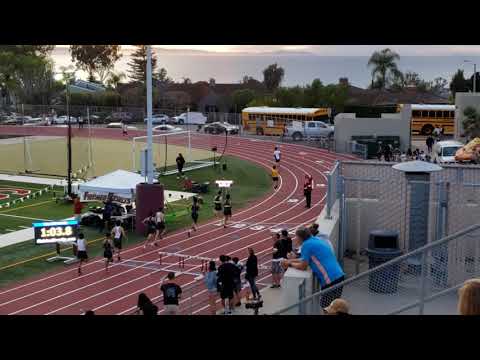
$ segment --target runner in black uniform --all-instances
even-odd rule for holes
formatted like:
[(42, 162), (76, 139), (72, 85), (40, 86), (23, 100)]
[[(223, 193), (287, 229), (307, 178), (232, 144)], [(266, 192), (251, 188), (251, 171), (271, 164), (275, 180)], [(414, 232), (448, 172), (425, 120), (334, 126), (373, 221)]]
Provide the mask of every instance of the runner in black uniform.
[(214, 199), (214, 212), (216, 217), (220, 217), (221, 216), (222, 208), (222, 192), (220, 189)]
[(113, 262), (113, 245), (110, 232), (105, 234), (105, 239), (103, 245), (104, 251), (103, 255), (105, 259), (105, 269), (108, 274), (108, 267), (110, 262)]
[[(157, 229), (156, 228), (155, 216), (154, 216), (153, 212), (150, 212), (149, 216), (143, 220), (143, 224), (145, 224), (147, 229), (147, 238), (145, 243), (144, 244), (144, 248), (145, 250), (150, 241), (154, 240), (156, 233)], [(158, 244), (154, 243), (155, 247)]]
[(223, 206), (224, 210), (224, 228), (228, 227), (227, 226), (227, 222), (232, 216), (232, 208), (231, 203), (230, 194), (226, 194), (226, 199)]
[[(196, 232), (197, 230), (197, 225), (200, 207), (198, 203), (198, 199), (195, 195), (193, 198), (193, 203), (191, 207), (191, 215), (193, 222), (191, 228), (192, 230)], [(191, 231), (189, 229), (188, 233), (188, 237), (192, 236), (191, 235)]]

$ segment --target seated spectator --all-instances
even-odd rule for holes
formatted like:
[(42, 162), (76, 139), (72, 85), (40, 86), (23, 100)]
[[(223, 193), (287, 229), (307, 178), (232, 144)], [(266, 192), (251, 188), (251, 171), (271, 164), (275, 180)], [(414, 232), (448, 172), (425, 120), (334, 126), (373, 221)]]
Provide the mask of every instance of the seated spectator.
[(480, 315), (480, 279), (469, 279), (465, 283), (459, 291), (459, 297), (458, 310), (460, 315)]
[(347, 301), (341, 298), (333, 300), (329, 306), (323, 309), (325, 314), (328, 315), (350, 315), (349, 312), (349, 305)]
[[(320, 283), (322, 291), (342, 282), (346, 277), (338, 262), (334, 253), (326, 240), (326, 239), (314, 237), (306, 227), (300, 227), (296, 232), (296, 241), (301, 247), (301, 257), (298, 259), (290, 259), (281, 261), (284, 268), (292, 267), (304, 271), (310, 266), (314, 275)], [(342, 293), (343, 287), (339, 287), (332, 291), (327, 292), (321, 299), (321, 304), (322, 308), (326, 308), (334, 300), (341, 297)]]
[(157, 315), (158, 311), (158, 307), (154, 304), (151, 301), (145, 293), (140, 293), (138, 297), (138, 299), (137, 306), (141, 315), (150, 316)]

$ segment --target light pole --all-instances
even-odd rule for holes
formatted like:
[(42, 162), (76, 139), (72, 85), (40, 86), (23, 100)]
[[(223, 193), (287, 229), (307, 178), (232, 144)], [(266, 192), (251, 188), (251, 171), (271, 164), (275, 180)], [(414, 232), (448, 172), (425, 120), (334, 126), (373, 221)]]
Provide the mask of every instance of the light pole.
[(152, 120), (152, 75), (151, 52), (151, 45), (147, 45), (147, 58), (146, 75), (147, 107), (147, 162), (146, 167), (148, 184), (153, 184), (153, 149), (152, 142), (153, 137)]
[(472, 62), (474, 61), (468, 60), (464, 60), (465, 63), (469, 63), (473, 63), (473, 68), (474, 68), (473, 79), (473, 93), (476, 93), (476, 63), (474, 63)]

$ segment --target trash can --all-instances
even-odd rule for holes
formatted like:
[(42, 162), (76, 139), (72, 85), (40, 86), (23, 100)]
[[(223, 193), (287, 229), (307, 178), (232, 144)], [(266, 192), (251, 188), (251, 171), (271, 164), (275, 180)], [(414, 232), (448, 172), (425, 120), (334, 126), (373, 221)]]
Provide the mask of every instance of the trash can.
[[(398, 232), (385, 230), (375, 230), (370, 232), (369, 247), (367, 250), (367, 254), (369, 263), (369, 269), (373, 269), (397, 257), (402, 255), (402, 251), (398, 249)], [(378, 293), (397, 293), (400, 268), (399, 264), (394, 264), (383, 268), (379, 271), (374, 271), (369, 274), (369, 290)]]

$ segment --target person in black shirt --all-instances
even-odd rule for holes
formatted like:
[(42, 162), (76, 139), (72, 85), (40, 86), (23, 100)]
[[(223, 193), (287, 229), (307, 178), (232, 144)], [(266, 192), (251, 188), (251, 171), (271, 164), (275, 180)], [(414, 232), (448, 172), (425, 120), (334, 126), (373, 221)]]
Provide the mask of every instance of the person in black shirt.
[(174, 272), (170, 272), (167, 276), (167, 281), (161, 286), (161, 290), (163, 293), (164, 302), (165, 310), (165, 315), (177, 315), (179, 307), (179, 299), (182, 292), (181, 287), (174, 282), (175, 275)]
[(224, 213), (224, 222), (223, 224), (225, 229), (227, 226), (227, 222), (232, 216), (232, 208), (230, 194), (226, 194), (226, 199), (223, 205)]
[(282, 244), (280, 238), (280, 234), (276, 232), (273, 236), (273, 247), (272, 270), (272, 283), (271, 288), (280, 288), (281, 276), (283, 272), (281, 265), (281, 260), (283, 259), (282, 248)]
[(237, 267), (234, 278), (234, 298), (235, 306), (239, 307), (240, 305), (241, 307), (241, 299), (240, 295), (242, 287), (241, 277), (241, 273), (243, 270), (243, 265), (239, 262), (239, 258), (235, 256), (232, 260), (233, 264)]
[(237, 271), (237, 267), (233, 264), (228, 261), (228, 257), (222, 254), (219, 259), (220, 259), (221, 264), (218, 269), (217, 278), (217, 282), (218, 288), (224, 309), (224, 314), (231, 314), (231, 309), (233, 308), (234, 286), (234, 278)]
[(178, 179), (181, 175), (183, 178), (183, 168), (186, 161), (181, 153), (179, 153), (176, 159), (176, 163), (178, 172), (179, 173), (179, 177), (177, 177)]
[[(257, 258), (254, 252), (253, 248), (248, 248), (248, 253), (249, 255), (247, 259), (246, 266), (246, 273), (245, 278), (249, 283), (251, 292), (255, 300), (260, 299), (261, 296), (258, 289), (256, 285), (256, 278), (258, 275), (258, 263)], [(248, 300), (248, 294), (247, 297)]]
[[(193, 202), (191, 208), (191, 217), (193, 221), (191, 228), (191, 230), (195, 231), (196, 233), (197, 229), (197, 225), (199, 214), (199, 212), (200, 208), (198, 199), (195, 195), (193, 198)], [(191, 231), (189, 229), (188, 233), (188, 237), (192, 236), (191, 235)]]
[(428, 153), (432, 153), (432, 150), (434, 142), (435, 142), (432, 136), (430, 135), (429, 135), (426, 140), (427, 150), (428, 148)]
[(103, 243), (104, 252), (103, 255), (105, 259), (105, 269), (108, 274), (108, 267), (110, 262), (113, 262), (113, 244), (110, 233), (106, 233), (105, 235), (105, 239)]
[(154, 304), (150, 300), (145, 293), (140, 293), (138, 299), (137, 306), (139, 310), (139, 313), (146, 316), (150, 316), (157, 315), (158, 311), (158, 307)]
[(214, 199), (214, 212), (216, 217), (220, 217), (222, 212), (222, 190), (219, 190), (217, 194)]
[(293, 242), (289, 235), (288, 231), (284, 229), (284, 230), (281, 231), (282, 257), (286, 259), (293, 251)]
[(154, 240), (157, 232), (157, 228), (155, 216), (154, 216), (153, 212), (150, 212), (148, 217), (143, 220), (143, 224), (146, 226), (147, 237), (143, 247), (145, 250), (148, 244), (153, 242), (153, 245), (158, 246)]

